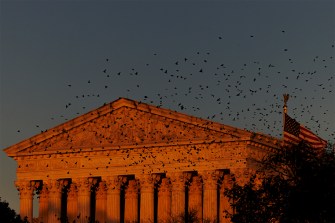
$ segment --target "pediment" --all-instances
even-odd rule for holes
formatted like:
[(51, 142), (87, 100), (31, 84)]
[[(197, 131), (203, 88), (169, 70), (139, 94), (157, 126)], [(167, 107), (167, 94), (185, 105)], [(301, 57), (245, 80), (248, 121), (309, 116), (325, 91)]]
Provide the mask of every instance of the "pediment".
[(98, 148), (103, 149), (116, 148), (122, 146), (142, 146), (155, 144), (164, 145), (183, 143), (193, 144), (193, 142), (217, 140), (225, 140), (232, 141), (250, 134), (249, 132), (231, 127), (186, 115), (166, 109), (159, 108), (126, 99), (120, 99), (116, 101), (77, 118), (8, 148), (4, 151), (10, 156), (16, 156), (34, 154), (48, 154), (53, 153), (94, 150)]

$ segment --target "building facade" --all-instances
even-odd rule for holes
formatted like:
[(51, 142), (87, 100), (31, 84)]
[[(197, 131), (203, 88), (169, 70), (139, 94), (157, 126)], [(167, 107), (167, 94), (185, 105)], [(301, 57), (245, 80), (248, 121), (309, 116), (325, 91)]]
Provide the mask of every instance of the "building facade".
[(146, 104), (122, 98), (113, 102), (5, 149), (6, 154), (15, 159), (18, 163), (16, 186), (20, 194), (20, 216), (27, 216), (30, 223), (33, 218), (33, 196), (38, 193), (39, 205), (39, 222), (50, 223), (67, 222), (106, 222), (110, 223), (127, 222), (169, 222), (174, 216), (187, 215), (188, 211), (195, 210), (197, 215), (201, 219), (219, 222), (231, 222), (225, 216), (225, 211), (232, 211), (224, 192), (225, 188), (229, 187), (232, 175), (242, 184), (254, 169), (253, 159), (259, 157), (274, 149), (278, 148), (279, 140), (262, 134), (258, 134)]

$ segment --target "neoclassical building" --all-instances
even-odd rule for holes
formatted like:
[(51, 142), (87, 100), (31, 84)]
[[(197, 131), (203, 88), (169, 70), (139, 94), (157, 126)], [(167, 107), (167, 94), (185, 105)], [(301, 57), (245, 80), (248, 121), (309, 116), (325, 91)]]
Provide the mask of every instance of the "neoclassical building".
[(278, 147), (279, 143), (278, 139), (187, 115), (135, 101), (122, 98), (5, 149), (6, 154), (17, 161), (17, 179), (15, 184), (20, 194), (20, 216), (27, 216), (30, 222), (33, 218), (33, 196), (38, 193), (39, 205), (39, 223), (74, 222), (86, 223), (97, 221), (101, 223), (136, 222), (168, 222), (171, 217), (182, 214), (187, 215), (188, 211), (195, 210), (199, 218), (220, 222), (229, 222), (224, 211), (231, 211), (229, 203), (224, 194), (224, 189), (228, 187), (233, 174), (239, 182), (243, 182), (254, 169), (253, 158), (261, 157), (268, 152)]

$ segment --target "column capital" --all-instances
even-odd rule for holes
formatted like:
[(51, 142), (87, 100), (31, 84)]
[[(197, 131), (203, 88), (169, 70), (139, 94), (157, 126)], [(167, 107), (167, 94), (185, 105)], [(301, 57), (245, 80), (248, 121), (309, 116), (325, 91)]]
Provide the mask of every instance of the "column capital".
[(158, 188), (158, 203), (157, 214), (158, 222), (169, 222), (168, 219), (171, 218), (171, 204), (172, 186), (169, 178), (162, 178), (161, 182)]
[(56, 179), (51, 179), (47, 181), (46, 181), (44, 185), (45, 186), (47, 187), (49, 193), (48, 200), (48, 208), (47, 206), (48, 214), (48, 222), (57, 222), (58, 220), (61, 216), (61, 199), (64, 186), (64, 181)]
[(153, 191), (154, 188), (156, 183), (160, 180), (160, 175), (158, 174), (143, 174), (138, 176), (138, 180), (140, 185), (139, 185), (142, 192), (148, 190), (149, 192)]
[(168, 178), (163, 178), (158, 188), (158, 193), (159, 191), (158, 195), (162, 194), (160, 193), (170, 192), (172, 191), (170, 179)]
[(192, 193), (202, 193), (202, 178), (199, 176), (194, 176), (193, 175), (192, 180), (189, 187), (189, 192)]
[(125, 180), (123, 176), (109, 176), (104, 178), (103, 177), (103, 181), (105, 181), (106, 185), (107, 193), (120, 193), (121, 187), (125, 181)]
[(44, 186), (46, 186), (49, 193), (49, 196), (59, 196), (62, 192), (63, 187), (64, 189), (64, 182), (56, 179), (54, 180), (49, 180), (45, 182)]
[(34, 187), (34, 185), (32, 181), (28, 180), (17, 180), (13, 183), (15, 183), (15, 185), (18, 189), (18, 190), (22, 188), (27, 189), (33, 189)]
[(49, 192), (46, 184), (44, 182), (40, 190), (39, 191), (39, 218), (40, 222), (46, 222), (47, 220), (48, 206)]
[(77, 178), (73, 179), (74, 184), (75, 183), (78, 194), (79, 195), (85, 193), (83, 194), (89, 193), (91, 192), (91, 188), (93, 184), (93, 182), (87, 178)]
[(121, 187), (123, 183), (123, 179), (124, 177), (116, 175), (111, 176), (103, 177), (102, 180), (106, 182), (107, 194), (107, 207), (106, 205), (107, 211), (107, 217), (106, 215), (107, 222), (118, 223), (116, 222), (121, 222), (120, 209), (120, 193)]
[(71, 200), (75, 200), (77, 199), (77, 195), (78, 189), (77, 191), (76, 183), (72, 182), (69, 187), (68, 190), (68, 199)]
[(19, 192), (20, 196), (20, 214), (22, 219), (25, 217), (27, 217), (29, 222), (32, 222), (33, 218), (33, 198), (35, 186), (35, 182), (34, 181), (26, 180), (17, 180), (16, 182), (15, 180), (15, 185), (17, 188)]
[(107, 187), (106, 182), (102, 180), (102, 181), (99, 182), (98, 187), (96, 187), (96, 204), (95, 211), (96, 209), (95, 215), (96, 213), (95, 220), (97, 222), (102, 222), (100, 223), (106, 222), (106, 218), (107, 212), (106, 214), (107, 200)]
[(190, 180), (191, 176), (191, 173), (185, 172), (170, 172), (172, 173), (167, 173), (167, 175), (170, 179), (172, 186), (173, 189), (171, 190), (185, 190), (185, 183)]
[(126, 187), (125, 194), (126, 198), (137, 198), (139, 191), (139, 184), (138, 180), (130, 180), (129, 179), (128, 184)]
[(186, 182), (190, 179), (191, 175), (190, 173), (178, 172), (168, 172), (166, 176), (170, 178), (172, 191), (171, 192), (171, 212), (172, 216), (177, 216), (181, 214), (184, 214), (185, 208), (185, 192)]
[(201, 175), (203, 180), (203, 184), (206, 189), (217, 189), (217, 186), (219, 182), (222, 178), (223, 177), (223, 173), (222, 171), (214, 170), (209, 170), (201, 172)]
[(35, 187), (34, 182), (29, 180), (18, 180), (14, 182), (17, 189), (19, 192), (21, 198), (31, 198), (31, 200), (34, 194), (34, 191)]
[(97, 199), (101, 199), (105, 198), (107, 190), (107, 186), (105, 181), (101, 181), (100, 180), (99, 185), (96, 190), (96, 197)]
[(72, 181), (68, 189), (67, 190), (68, 192), (67, 197), (68, 195), (67, 206), (67, 211), (68, 221), (71, 222), (75, 222), (76, 219), (77, 221), (78, 211), (78, 193), (76, 185), (76, 183)]
[(49, 194), (49, 192), (48, 188), (46, 184), (43, 184), (43, 185), (40, 191), (39, 192), (39, 197), (43, 199), (47, 199)]

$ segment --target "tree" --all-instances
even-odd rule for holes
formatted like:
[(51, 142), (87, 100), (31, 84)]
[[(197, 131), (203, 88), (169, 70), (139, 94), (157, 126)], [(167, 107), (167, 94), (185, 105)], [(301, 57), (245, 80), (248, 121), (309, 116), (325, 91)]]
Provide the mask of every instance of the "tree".
[(197, 210), (193, 209), (192, 210), (188, 210), (187, 213), (181, 213), (177, 216), (170, 216), (170, 217), (167, 222), (170, 223), (182, 223), (186, 222), (191, 223), (198, 223), (202, 222), (201, 219), (198, 218), (198, 214)]
[[(319, 151), (312, 148), (303, 142), (296, 146), (284, 147), (266, 156), (260, 163), (260, 171), (252, 176), (248, 182), (244, 185), (238, 185), (233, 177), (233, 184), (231, 188), (226, 190), (225, 194), (229, 199), (234, 211), (233, 213), (228, 213), (233, 222), (286, 222), (290, 223), (311, 222), (335, 222), (335, 160), (333, 151)], [(259, 183), (257, 179), (261, 179)]]
[(15, 210), (14, 210), (9, 207), (9, 203), (5, 201), (2, 201), (0, 196), (0, 220), (1, 222), (12, 223), (27, 223), (29, 222), (25, 219), (26, 220), (21, 220), (20, 216), (16, 214)]

